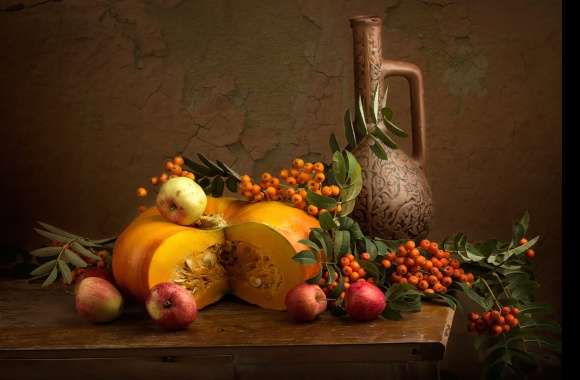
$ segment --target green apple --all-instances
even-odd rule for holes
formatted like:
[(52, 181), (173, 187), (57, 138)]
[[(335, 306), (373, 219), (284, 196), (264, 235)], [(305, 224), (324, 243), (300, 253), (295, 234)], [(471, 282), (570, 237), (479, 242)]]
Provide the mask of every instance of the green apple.
[(174, 223), (182, 225), (191, 225), (200, 218), (205, 210), (207, 203), (207, 197), (203, 189), (192, 179), (185, 177), (175, 177), (170, 179), (162, 185), (156, 200), (156, 206), (162, 216)]

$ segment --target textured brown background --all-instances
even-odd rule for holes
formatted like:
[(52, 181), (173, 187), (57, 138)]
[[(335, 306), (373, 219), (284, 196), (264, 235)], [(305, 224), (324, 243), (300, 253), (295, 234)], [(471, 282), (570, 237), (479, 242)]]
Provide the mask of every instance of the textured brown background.
[[(352, 40), (348, 18), (359, 13), (384, 17), (384, 55), (389, 58), (416, 62), (424, 71), (428, 122), (428, 171), (436, 207), (432, 235), (436, 239), (461, 230), (471, 238), (509, 238), (511, 222), (527, 208), (532, 215), (531, 234), (542, 234), (537, 261), (542, 297), (560, 308), (561, 240), (561, 1), (531, 0), (452, 1), (448, 0), (275, 1), (86, 0), (0, 0), (0, 117), (2, 197), (8, 206), (1, 240), (30, 248), (39, 242), (30, 231), (36, 218), (94, 237), (117, 233), (136, 212), (135, 188), (160, 170), (162, 159), (178, 150), (190, 156), (199, 151), (230, 164), (240, 171), (255, 173), (287, 164), (292, 157), (328, 158), (327, 137), (332, 132), (341, 133), (342, 112), (353, 103)], [(461, 374), (475, 371), (472, 351), (460, 317), (454, 330), (445, 366)], [(408, 92), (403, 80), (391, 80), (391, 101), (399, 124), (408, 129)]]

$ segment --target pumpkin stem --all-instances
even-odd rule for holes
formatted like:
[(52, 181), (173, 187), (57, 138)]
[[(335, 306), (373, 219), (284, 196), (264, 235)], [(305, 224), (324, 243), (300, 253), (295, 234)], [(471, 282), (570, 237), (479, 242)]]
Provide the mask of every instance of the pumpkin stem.
[(199, 229), (217, 229), (225, 227), (227, 224), (226, 220), (220, 215), (215, 214), (213, 215), (204, 215), (199, 218), (194, 224), (195, 227)]

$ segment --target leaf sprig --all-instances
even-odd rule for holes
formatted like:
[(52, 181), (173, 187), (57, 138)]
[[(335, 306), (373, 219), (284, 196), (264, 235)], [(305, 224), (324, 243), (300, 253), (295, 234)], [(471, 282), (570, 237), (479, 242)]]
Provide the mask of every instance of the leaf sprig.
[(73, 276), (69, 264), (76, 268), (85, 268), (90, 264), (86, 261), (96, 261), (101, 260), (99, 256), (95, 254), (95, 251), (112, 248), (112, 244), (116, 241), (116, 237), (94, 240), (76, 235), (54, 226), (43, 222), (37, 222), (42, 228), (33, 228), (40, 235), (51, 241), (52, 245), (36, 249), (29, 253), (41, 262), (39, 266), (33, 270), (30, 274), (32, 276), (31, 280), (45, 278), (42, 287), (46, 287), (52, 284), (60, 275), (66, 284), (70, 284), (73, 280)]
[(221, 161), (218, 160), (214, 161), (208, 159), (203, 154), (197, 153), (200, 163), (186, 157), (183, 157), (185, 166), (187, 169), (195, 174), (197, 183), (203, 188), (206, 194), (210, 194), (215, 197), (219, 197), (223, 195), (224, 189), (226, 188), (232, 192), (237, 192), (239, 184), (241, 181), (240, 175), (229, 166)]
[(537, 370), (547, 358), (559, 360), (561, 351), (560, 338), (560, 325), (550, 316), (551, 310), (549, 306), (536, 303), (535, 293), (540, 285), (535, 279), (531, 262), (523, 254), (538, 242), (538, 236), (523, 244), (518, 243), (526, 236), (529, 224), (529, 215), (527, 211), (513, 226), (512, 239), (508, 242), (490, 240), (475, 244), (469, 243), (463, 234), (458, 234), (446, 240), (443, 245), (457, 253), (461, 261), (478, 275), (478, 280), (474, 282), (473, 287), (462, 289), (465, 295), (485, 310), (504, 305), (511, 305), (520, 309), (520, 327), (498, 337), (482, 336), (475, 341), (475, 345), (484, 366), (484, 379), (506, 378), (524, 378), (529, 371)]
[[(344, 132), (347, 143), (346, 150), (351, 151), (361, 144), (366, 137), (371, 138), (373, 142), (371, 149), (375, 156), (383, 160), (388, 160), (388, 151), (385, 146), (391, 149), (398, 149), (398, 144), (386, 133), (381, 128), (381, 124), (385, 125), (387, 130), (398, 137), (404, 138), (409, 137), (407, 133), (396, 125), (393, 121), (393, 110), (386, 105), (388, 90), (388, 86), (383, 98), (382, 107), (379, 104), (379, 86), (377, 85), (372, 98), (371, 115), (374, 126), (370, 127), (367, 125), (362, 98), (359, 96), (356, 107), (354, 121), (350, 109), (345, 112), (344, 119)], [(341, 150), (337, 139), (335, 135), (331, 133), (329, 145), (333, 153)]]

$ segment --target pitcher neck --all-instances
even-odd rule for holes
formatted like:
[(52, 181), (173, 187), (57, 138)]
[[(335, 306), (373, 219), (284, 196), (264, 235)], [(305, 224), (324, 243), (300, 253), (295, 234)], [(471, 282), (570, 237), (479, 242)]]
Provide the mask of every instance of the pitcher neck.
[(378, 85), (380, 100), (384, 95), (384, 82), (381, 73), (381, 66), (383, 58), (382, 51), (382, 18), (375, 16), (356, 16), (349, 19), (353, 34), (354, 58), (353, 66), (354, 70), (355, 107), (357, 107), (358, 97), (362, 97), (366, 121), (371, 122), (371, 117), (372, 97)]

